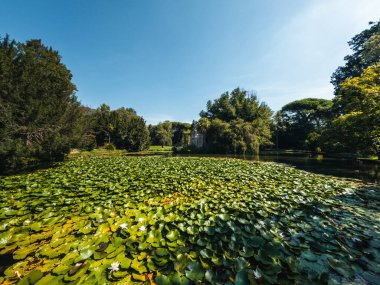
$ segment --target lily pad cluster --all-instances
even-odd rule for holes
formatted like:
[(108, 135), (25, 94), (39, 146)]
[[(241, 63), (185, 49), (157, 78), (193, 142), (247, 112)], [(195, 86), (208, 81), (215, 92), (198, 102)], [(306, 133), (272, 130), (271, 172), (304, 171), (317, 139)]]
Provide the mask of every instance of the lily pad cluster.
[(380, 284), (380, 190), (373, 185), (364, 185), (358, 182), (313, 174), (290, 167), (273, 163), (258, 163), (232, 159), (139, 157), (77, 158), (50, 169), (37, 171), (33, 173), (0, 178), (0, 284), (274, 284)]

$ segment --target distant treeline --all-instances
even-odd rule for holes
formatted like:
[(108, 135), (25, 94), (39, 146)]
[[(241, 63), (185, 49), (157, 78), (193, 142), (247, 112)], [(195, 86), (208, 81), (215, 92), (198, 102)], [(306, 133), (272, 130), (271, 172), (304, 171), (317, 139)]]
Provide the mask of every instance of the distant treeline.
[[(62, 161), (72, 148), (91, 150), (96, 147), (117, 148), (132, 151), (142, 151), (150, 145), (171, 145), (182, 148), (212, 153), (257, 153), (261, 148), (304, 149), (320, 152), (343, 152), (380, 155), (380, 22), (370, 23), (369, 28), (352, 38), (349, 44), (353, 53), (345, 57), (345, 65), (337, 68), (330, 79), (335, 88), (333, 100), (309, 98), (295, 101), (288, 104), (275, 114), (265, 103), (259, 102), (255, 93), (238, 88), (230, 92), (225, 92), (216, 100), (207, 102), (206, 110), (200, 112), (200, 119), (191, 124), (167, 121), (154, 126), (147, 126), (143, 118), (130, 108), (120, 108), (112, 111), (105, 103), (95, 110), (82, 105), (75, 96), (76, 86), (71, 82), (72, 74), (61, 61), (58, 52), (49, 47), (44, 46), (40, 40), (32, 40), (22, 43), (11, 40), (8, 35), (0, 39), (0, 172), (12, 171), (46, 162)], [(200, 136), (202, 145), (197, 144), (198, 150), (191, 144), (192, 136)]]

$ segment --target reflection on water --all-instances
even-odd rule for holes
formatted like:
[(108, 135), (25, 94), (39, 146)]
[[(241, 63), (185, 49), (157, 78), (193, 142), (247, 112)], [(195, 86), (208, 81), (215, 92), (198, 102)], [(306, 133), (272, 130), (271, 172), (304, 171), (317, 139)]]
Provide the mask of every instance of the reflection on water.
[(287, 164), (295, 167), (304, 170), (316, 173), (363, 180), (367, 182), (380, 183), (380, 163), (378, 162), (365, 161), (350, 159), (324, 158), (322, 156), (316, 157), (302, 155), (304, 156), (280, 155), (272, 155), (261, 154), (260, 156), (246, 155), (202, 155), (202, 156), (238, 158), (242, 159), (260, 161), (269, 161)]
[(379, 183), (380, 177), (380, 164), (375, 162), (370, 162), (358, 160), (329, 158), (311, 157), (300, 157), (278, 156), (264, 156), (259, 156), (258, 160), (263, 161), (271, 161), (289, 164), (301, 169), (316, 173), (318, 173), (336, 176), (359, 179), (369, 182)]

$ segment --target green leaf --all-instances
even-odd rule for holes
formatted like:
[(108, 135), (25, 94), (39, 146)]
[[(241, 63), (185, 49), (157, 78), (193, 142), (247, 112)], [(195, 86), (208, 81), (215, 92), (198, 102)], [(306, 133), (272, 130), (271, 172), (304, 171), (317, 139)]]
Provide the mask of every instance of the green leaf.
[(135, 270), (141, 274), (147, 272), (147, 269), (144, 264), (143, 261), (139, 261), (136, 259), (134, 259), (131, 264), (131, 268)]
[(83, 260), (87, 259), (91, 257), (93, 253), (93, 251), (89, 249), (87, 249), (80, 252), (80, 258)]
[(170, 241), (174, 241), (178, 239), (179, 237), (179, 232), (177, 230), (173, 230), (169, 232), (166, 236)]
[(41, 222), (36, 222), (30, 225), (30, 229), (35, 232), (37, 232), (41, 230), (42, 224)]
[(163, 275), (158, 275), (155, 279), (156, 284), (159, 285), (172, 285), (171, 281), (170, 280), (167, 276)]
[(40, 271), (38, 270), (34, 270), (32, 271), (18, 282), (18, 284), (33, 284), (37, 283), (37, 281), (41, 279), (43, 275), (44, 274)]
[(155, 250), (155, 254), (159, 256), (165, 256), (169, 254), (169, 251), (167, 249), (163, 248), (158, 248)]
[(197, 281), (202, 280), (204, 276), (204, 272), (199, 262), (190, 262), (192, 263), (188, 264), (187, 268), (185, 271), (186, 277), (190, 279), (190, 280)]
[(235, 277), (235, 281), (234, 284), (237, 285), (246, 285), (250, 284), (250, 279), (249, 281), (247, 270), (243, 269), (237, 273)]
[(49, 274), (40, 279), (35, 285), (45, 285), (60, 284), (60, 280), (64, 277), (62, 276), (56, 276)]

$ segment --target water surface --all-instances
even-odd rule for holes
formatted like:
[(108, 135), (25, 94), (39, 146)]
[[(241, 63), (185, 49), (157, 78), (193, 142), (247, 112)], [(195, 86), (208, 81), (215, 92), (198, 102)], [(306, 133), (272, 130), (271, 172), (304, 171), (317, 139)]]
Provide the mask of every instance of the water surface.
[(265, 154), (265, 153), (258, 156), (252, 155), (201, 155), (199, 156), (218, 157), (227, 157), (259, 161), (269, 161), (291, 165), (297, 168), (315, 173), (362, 180), (366, 182), (376, 183), (380, 183), (380, 163), (375, 161), (368, 161), (352, 159), (317, 157), (310, 155), (285, 155)]

